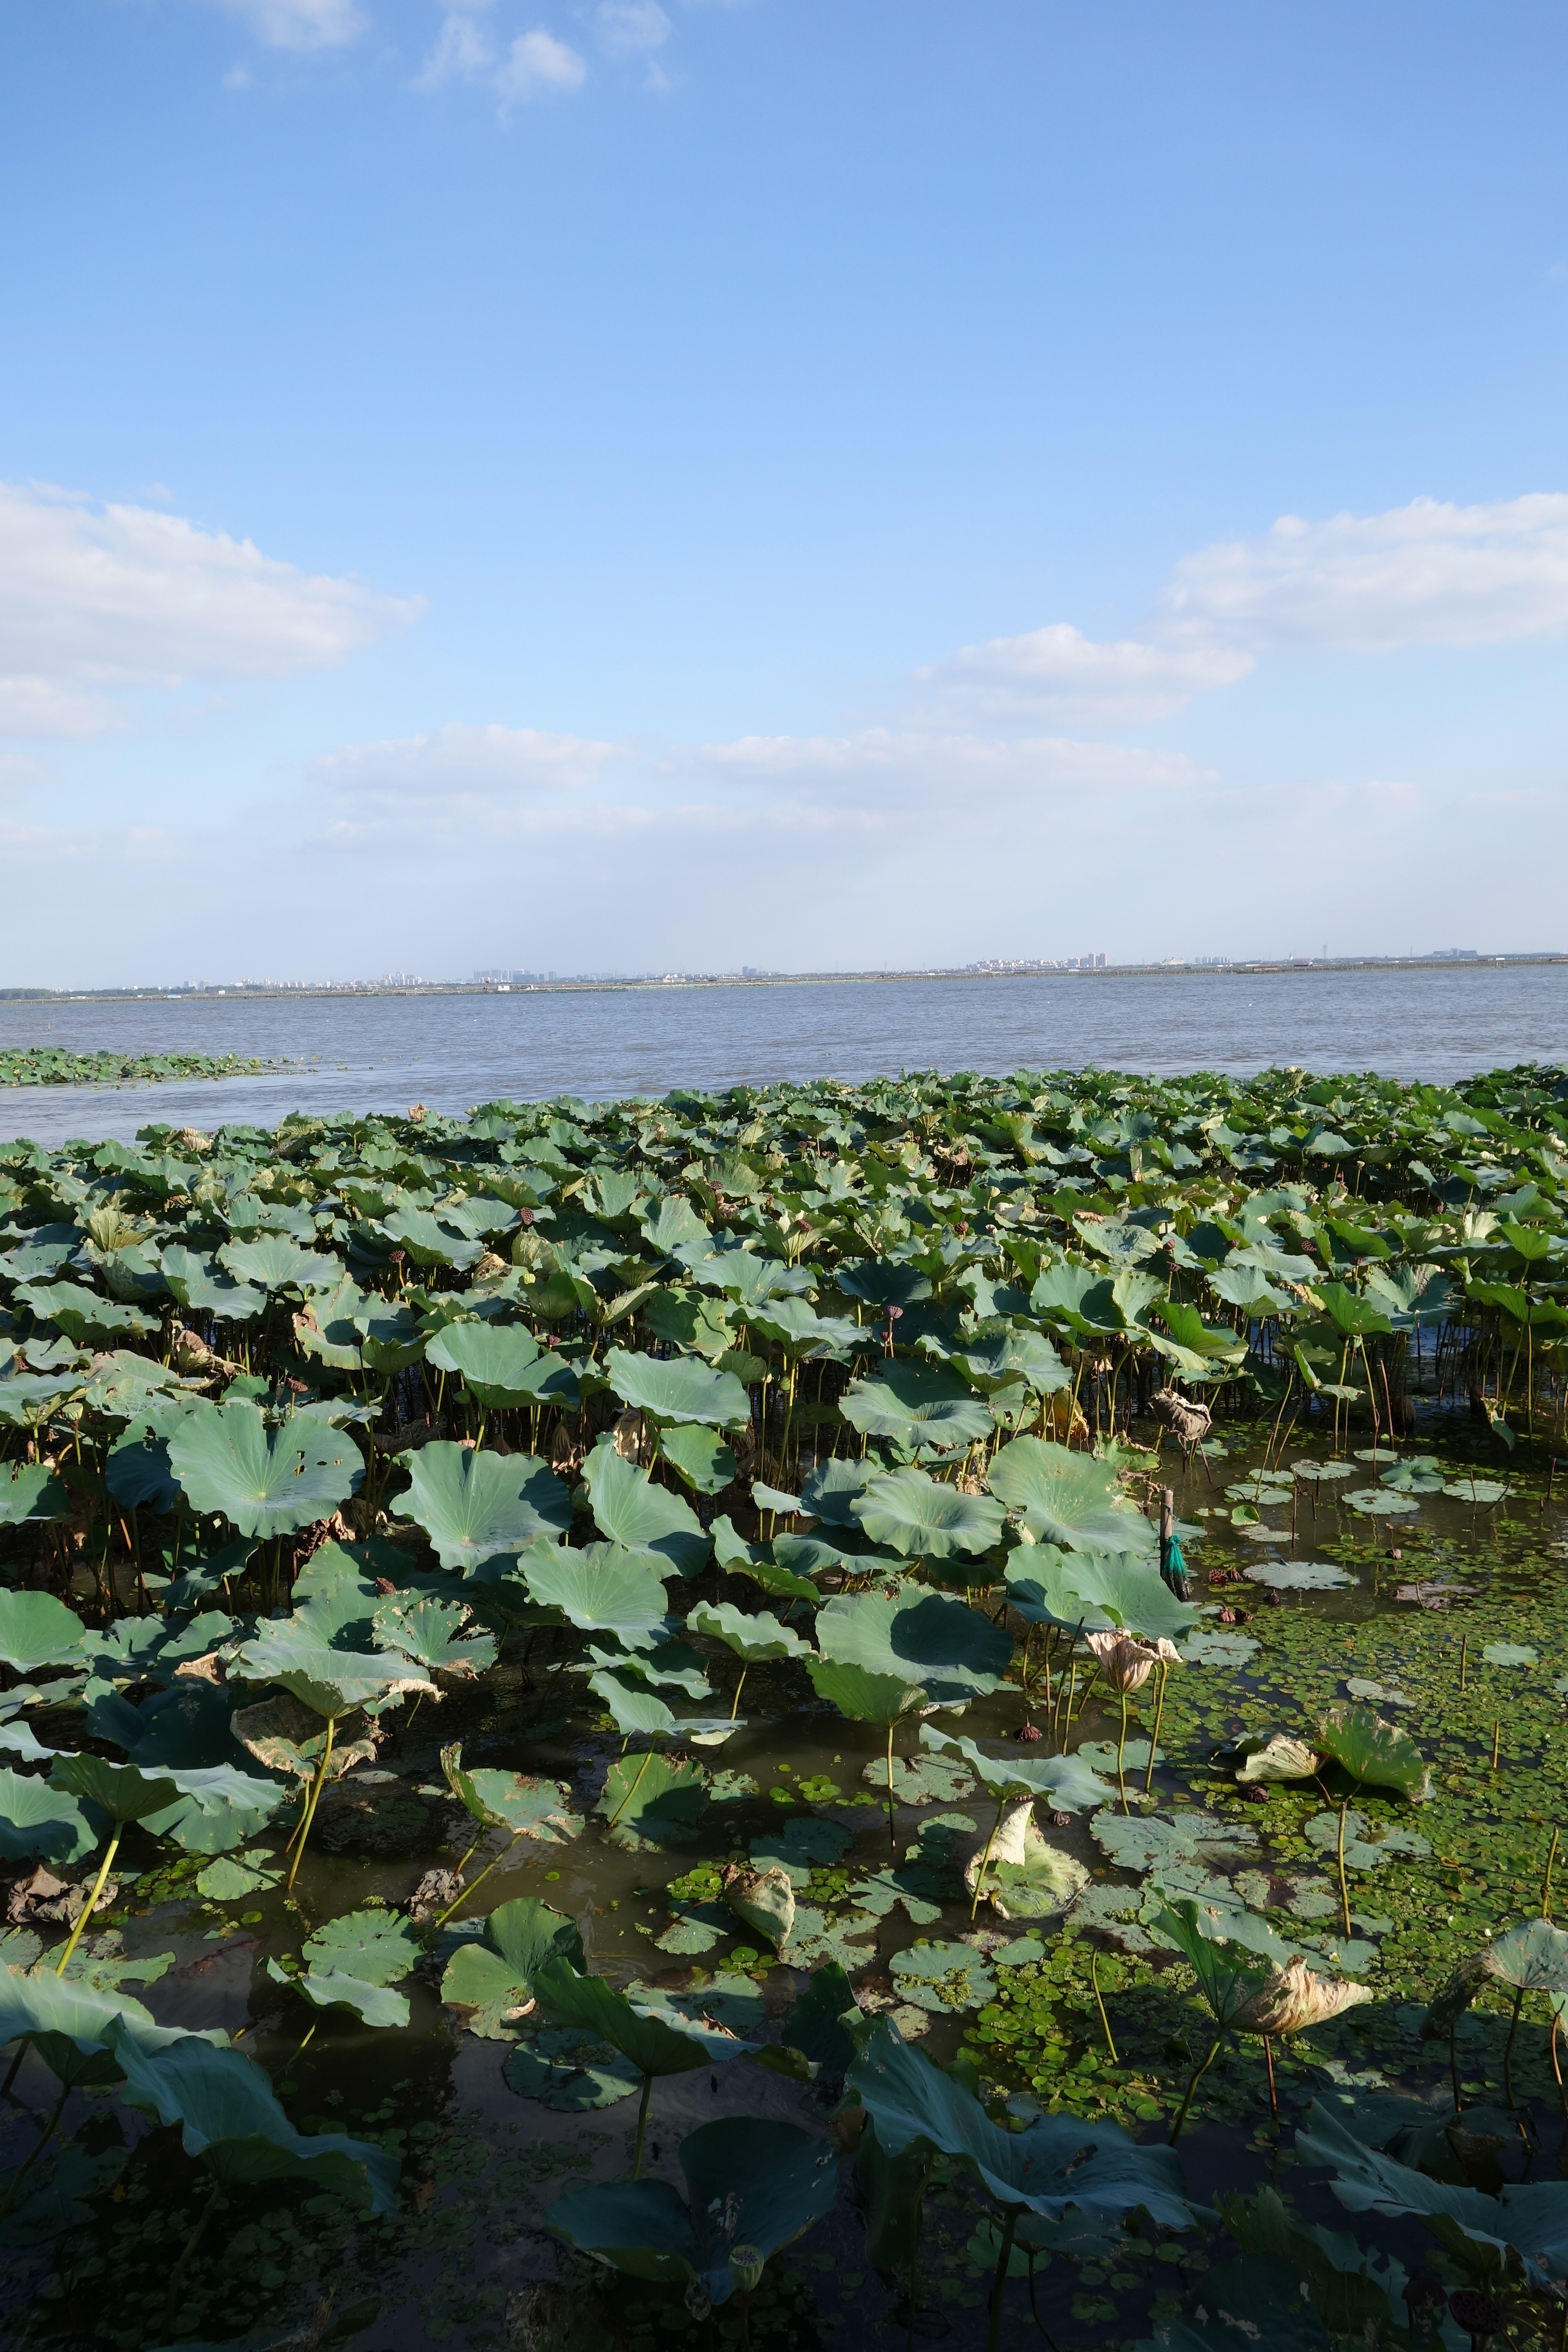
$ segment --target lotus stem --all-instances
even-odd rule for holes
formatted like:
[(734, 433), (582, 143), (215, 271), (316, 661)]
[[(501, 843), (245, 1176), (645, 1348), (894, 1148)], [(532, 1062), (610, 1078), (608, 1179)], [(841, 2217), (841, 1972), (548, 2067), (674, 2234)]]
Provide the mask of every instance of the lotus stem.
[(1144, 1784), (1145, 1793), (1151, 1792), (1163, 1712), (1163, 1700), (1170, 1667), (1169, 1662), (1163, 1659), (1160, 1663), (1154, 1720), (1150, 1741), (1150, 1749)]
[(1450, 2029), (1450, 2067), (1451, 2084), (1456, 2122), (1462, 2112), (1461, 2086), (1457, 2051), (1458, 2018)]
[(638, 2110), (632, 2179), (634, 2182), (639, 2179), (644, 2148), (647, 2119), (653, 2079), (652, 2074), (645, 2074)]
[(1342, 1801), (1339, 1822), (1336, 1854), (1341, 1895), (1343, 1933), (1347, 1943), (1352, 1937), (1352, 1922), (1344, 1856), (1348, 1801), (1348, 1793)]
[(0, 2098), (9, 2099), (17, 2074), (31, 2045), (25, 2036), (19, 2042), (3, 2084), (0, 2087)]
[(116, 1823), (96, 1878), (85, 1906), (71, 1933), (55, 1969), (58, 1978), (64, 1975), (87, 1925), (100, 1899), (122, 1834), (123, 1824)]
[(741, 1696), (749, 1668), (749, 1664), (743, 1663), (742, 1672), (736, 1685), (729, 1720), (733, 1721), (737, 1719)]
[(0, 2205), (0, 2219), (8, 2214), (21, 2187), (23, 2178), (44, 2149), (55, 2132), (69, 2094), (70, 2084), (62, 2084), (58, 2098), (34, 2147), (16, 2172)]
[(285, 1895), (291, 1894), (332, 1753), (336, 1717), (329, 1716), (323, 1750), (303, 1806), (300, 1823), (291, 1841), (292, 1857), (285, 1886)]
[(1125, 1815), (1130, 1811), (1124, 1773), (1124, 1756), (1127, 1734), (1128, 1712), (1128, 1694), (1124, 1688), (1121, 1694), (1121, 1716), (1117, 1759), (1117, 1773), (1121, 1810)]
[(895, 1808), (896, 1804), (896, 1794), (894, 1780), (894, 1757), (893, 1753), (894, 1726), (890, 1723), (888, 1727), (886, 1757), (889, 1836), (890, 1849), (896, 1853)]
[(1551, 1919), (1551, 1893), (1552, 1871), (1560, 1840), (1560, 1829), (1554, 1825), (1543, 1879), (1541, 1901), (1541, 1914), (1543, 1918)]
[(1090, 1969), (1091, 1984), (1109, 2053), (1113, 2066), (1121, 2063), (1098, 1979), (1098, 1950), (1090, 1947)]
[(1035, 2290), (1035, 2274), (1036, 2254), (1034, 2248), (1027, 2249), (1028, 2272), (1028, 2283), (1031, 2314), (1038, 2332), (1044, 2338), (1051, 2352), (1058, 2352), (1055, 2342), (1039, 2316)]
[(1223, 2036), (1216, 2035), (1206, 2055), (1194, 2071), (1189, 2080), (1180, 2109), (1171, 2132), (1169, 2145), (1173, 2146), (1185, 2123), (1198, 2084), (1214, 2062), (1221, 2048)]
[(296, 2060), (303, 2053), (318, 2029), (321, 2020), (318, 2016), (311, 2023), (298, 2047), (294, 2054)]
[(221, 2181), (215, 2181), (196, 2223), (171, 2274), (165, 2303), (163, 2323), (166, 2330), (172, 2323), (178, 2309), (177, 2297), (187, 2268), (196, 2251), (221, 2189)]
[(1512, 2069), (1514, 2046), (1524, 1998), (1524, 1989), (1521, 1988), (1515, 1990), (1509, 2032), (1505, 2044), (1503, 2065), (1505, 2095), (1511, 2112), (1518, 2122), (1519, 2113), (1514, 2095)]
[(1468, 1652), (1468, 1631), (1462, 1635), (1459, 1676), (1459, 1693), (1463, 1696), (1467, 1689)]
[(507, 1859), (522, 1840), (520, 1835), (513, 1837), (508, 1845), (479, 1873), (470, 1885), (461, 1888), (452, 1903), (435, 1923), (437, 1929), (442, 1927), (457, 1909), (500, 1864)]
[(970, 1923), (973, 1927), (976, 1916), (986, 1872), (996, 1836), (999, 1831), (1006, 1808), (1006, 1797), (1005, 1793), (998, 1804), (997, 1816), (988, 1838), (976, 1875), (971, 1907)]
[(990, 2304), (987, 2352), (999, 2352), (1005, 2285), (1009, 2266), (1018, 2216), (1018, 2208), (1006, 2210), (1000, 2251), (994, 2277)]
[(1267, 2070), (1271, 2120), (1277, 2124), (1279, 2120), (1279, 2108), (1271, 2037), (1266, 2034), (1262, 2037)]
[(612, 1828), (634, 1796), (647, 1769), (654, 1751), (650, 1748), (645, 1755), (639, 1771), (609, 1820), (607, 1827)]
[(1500, 1736), (1500, 1718), (1494, 1719), (1494, 1725), (1489, 1768), (1490, 1772), (1495, 1775), (1499, 1767), (1499, 1757)]

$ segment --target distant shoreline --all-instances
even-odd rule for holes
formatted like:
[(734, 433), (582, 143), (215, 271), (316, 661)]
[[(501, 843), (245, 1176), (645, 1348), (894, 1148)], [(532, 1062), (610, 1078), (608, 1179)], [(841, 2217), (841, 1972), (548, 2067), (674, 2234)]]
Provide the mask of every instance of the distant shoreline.
[(1215, 966), (1180, 962), (1014, 971), (942, 967), (786, 973), (702, 973), (618, 979), (569, 978), (514, 983), (457, 982), (232, 984), (220, 988), (122, 988), (90, 990), (0, 989), (0, 1003), (38, 1004), (152, 1003), (187, 1004), (316, 1001), (342, 1002), (392, 997), (447, 997), (598, 993), (660, 995), (680, 991), (928, 983), (934, 981), (989, 983), (1102, 982), (1109, 979), (1215, 982), (1274, 975), (1321, 979), (1344, 974), (1426, 972), (1439, 977), (1568, 964), (1568, 952), (1534, 952), (1495, 956), (1253, 960)]

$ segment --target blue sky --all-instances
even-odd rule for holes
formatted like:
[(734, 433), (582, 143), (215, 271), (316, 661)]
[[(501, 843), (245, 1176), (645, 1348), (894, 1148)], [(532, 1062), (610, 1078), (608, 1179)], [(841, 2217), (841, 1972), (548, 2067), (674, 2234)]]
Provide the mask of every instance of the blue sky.
[(7, 880), (0, 985), (551, 968), (828, 967), (1046, 956), (1566, 946), (1568, 164), (1560, 131), (1568, 23), (1548, 5), (1252, 5), (838, 0), (0, 0), (0, 181), (11, 223), (0, 327), (0, 850)]

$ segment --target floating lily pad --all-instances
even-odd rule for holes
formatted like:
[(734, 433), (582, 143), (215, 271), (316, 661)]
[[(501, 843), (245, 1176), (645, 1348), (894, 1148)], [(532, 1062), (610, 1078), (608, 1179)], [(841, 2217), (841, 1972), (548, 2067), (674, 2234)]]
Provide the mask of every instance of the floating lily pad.
[(250, 1849), (233, 1855), (218, 1857), (198, 1874), (195, 1882), (197, 1892), (209, 1901), (233, 1901), (276, 1887), (282, 1875), (281, 1866), (271, 1853), (265, 1849)]
[(1381, 1486), (1350, 1491), (1343, 1496), (1348, 1507), (1364, 1516), (1383, 1517), (1406, 1516), (1418, 1512), (1420, 1507), (1415, 1496)]
[(1532, 1645), (1498, 1642), (1484, 1645), (1480, 1654), (1484, 1663), (1503, 1667), (1511, 1667), (1533, 1665), (1539, 1663), (1539, 1653)]
[[(898, 1803), (912, 1808), (934, 1803), (950, 1804), (973, 1794), (975, 1783), (961, 1764), (943, 1757), (920, 1754), (906, 1757), (895, 1755), (893, 1762), (893, 1789)], [(861, 1778), (884, 1796), (887, 1789), (886, 1758), (876, 1758), (865, 1764)]]
[(810, 1969), (822, 1960), (835, 1960), (849, 1973), (870, 1965), (876, 1958), (875, 1948), (849, 1939), (872, 1935), (878, 1924), (874, 1918), (854, 1910), (830, 1918), (817, 1908), (800, 1904), (796, 1909), (789, 1944), (789, 1961), (797, 1968)]
[(1501, 1501), (1513, 1491), (1507, 1484), (1491, 1480), (1461, 1478), (1446, 1483), (1442, 1491), (1447, 1496), (1479, 1505), (1490, 1506)]
[(1258, 1848), (1258, 1833), (1247, 1824), (1227, 1821), (1196, 1809), (1182, 1809), (1167, 1813), (1126, 1816), (1108, 1807), (1096, 1815), (1089, 1826), (1097, 1843), (1117, 1866), (1139, 1874), (1175, 1864), (1237, 1856)]
[(400, 1917), (381, 1909), (365, 1909), (347, 1914), (329, 1922), (307, 1940), (302, 1954), (313, 1973), (342, 1972), (374, 1985), (387, 1985), (409, 1972), (423, 1957), (423, 1947), (414, 1930)]
[[(1429, 1854), (1432, 1849), (1426, 1840), (1401, 1824), (1375, 1822), (1355, 1807), (1346, 1811), (1344, 1857), (1347, 1868), (1369, 1872), (1391, 1858), (1402, 1855), (1416, 1859)], [(1337, 1852), (1340, 1824), (1339, 1811), (1332, 1810), (1311, 1816), (1303, 1826), (1303, 1833), (1310, 1843), (1331, 1855)]]
[(1337, 1589), (1354, 1584), (1357, 1580), (1351, 1572), (1331, 1562), (1292, 1561), (1275, 1560), (1252, 1564), (1245, 1571), (1249, 1580), (1279, 1591), (1322, 1591)]
[(1214, 1630), (1200, 1626), (1180, 1646), (1183, 1662), (1191, 1664), (1234, 1666), (1245, 1664), (1261, 1646), (1257, 1639), (1247, 1634), (1225, 1629)]
[(957, 2012), (976, 2007), (992, 1997), (995, 1990), (995, 1978), (982, 1954), (962, 1943), (934, 1942), (916, 1945), (893, 1956), (889, 1968), (895, 1989), (904, 2001), (927, 2011)]
[(780, 1828), (764, 1832), (751, 1842), (751, 1858), (756, 1869), (784, 1868), (795, 1885), (805, 1885), (814, 1868), (837, 1864), (852, 1841), (852, 1831), (837, 1822), (813, 1815), (786, 1820)]
[(641, 2069), (613, 2047), (584, 2029), (543, 2027), (516, 2042), (508, 2053), (501, 2071), (508, 2088), (557, 2114), (577, 2115), (613, 2105), (640, 2089)]

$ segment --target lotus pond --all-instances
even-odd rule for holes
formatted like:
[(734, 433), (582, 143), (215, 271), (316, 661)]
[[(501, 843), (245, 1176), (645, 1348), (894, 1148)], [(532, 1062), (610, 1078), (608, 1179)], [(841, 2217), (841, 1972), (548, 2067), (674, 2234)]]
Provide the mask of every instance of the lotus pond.
[(1568, 1776), (1568, 1076), (1531, 1066), (1447, 1089), (1275, 1070), (1252, 1082), (1024, 1073), (480, 1108), (467, 1119), (291, 1119), (276, 1129), (144, 1128), (137, 1143), (0, 1148), (0, 2329), (37, 2352), (186, 2347), (809, 2347), (853, 2341), (1089, 2347), (1561, 2346), (1568, 2336), (1568, 1935), (1552, 1924)]

